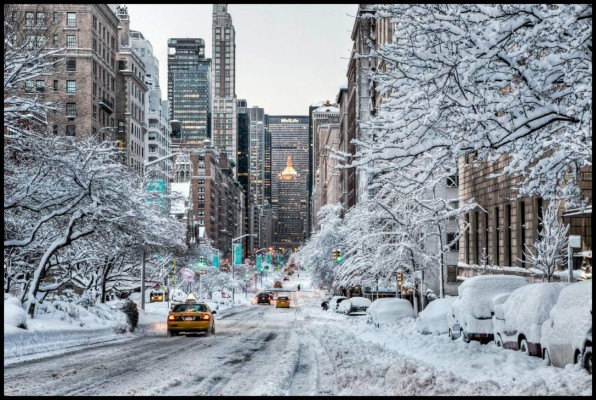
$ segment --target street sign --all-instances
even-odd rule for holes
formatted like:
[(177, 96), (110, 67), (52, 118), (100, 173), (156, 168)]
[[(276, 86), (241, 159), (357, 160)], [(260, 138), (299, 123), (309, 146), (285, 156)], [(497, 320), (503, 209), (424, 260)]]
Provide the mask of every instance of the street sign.
[(219, 268), (219, 255), (217, 254), (213, 254), (212, 259), (212, 266), (216, 268)]
[(262, 271), (263, 267), (262, 266), (262, 257), (261, 255), (257, 255), (256, 260), (256, 266), (259, 271)]
[(205, 269), (197, 269), (195, 272), (195, 274), (199, 275), (206, 274), (207, 272), (207, 270)]
[(233, 245), (234, 247), (234, 259), (233, 263), (237, 265), (242, 264), (242, 259), (241, 261), (242, 255), (242, 244), (240, 243), (238, 243)]
[(569, 247), (574, 248), (581, 248), (581, 236), (577, 235), (570, 235), (568, 241), (568, 243)]

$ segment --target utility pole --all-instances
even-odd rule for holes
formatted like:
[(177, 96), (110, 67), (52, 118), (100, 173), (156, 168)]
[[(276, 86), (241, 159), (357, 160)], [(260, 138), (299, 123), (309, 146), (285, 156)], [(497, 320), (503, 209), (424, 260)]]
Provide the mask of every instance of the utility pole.
[(143, 255), (141, 273), (141, 308), (144, 312), (145, 308), (145, 273), (146, 253), (144, 249), (143, 251)]

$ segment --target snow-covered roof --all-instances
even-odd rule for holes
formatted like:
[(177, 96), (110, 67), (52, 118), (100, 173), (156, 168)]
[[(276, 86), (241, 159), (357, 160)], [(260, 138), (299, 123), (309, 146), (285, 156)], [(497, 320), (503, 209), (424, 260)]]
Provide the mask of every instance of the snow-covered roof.
[(323, 105), (314, 110), (313, 112), (321, 113), (322, 112), (329, 112), (331, 113), (335, 112), (339, 112), (339, 108), (335, 106), (331, 105)]

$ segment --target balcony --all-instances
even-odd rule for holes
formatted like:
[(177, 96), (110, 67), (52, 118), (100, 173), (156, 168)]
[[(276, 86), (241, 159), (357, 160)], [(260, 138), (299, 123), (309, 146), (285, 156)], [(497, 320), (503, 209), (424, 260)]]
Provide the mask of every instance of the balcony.
[(108, 100), (104, 98), (101, 98), (99, 101), (99, 105), (107, 112), (110, 114), (111, 114), (114, 112), (113, 108), (113, 104)]

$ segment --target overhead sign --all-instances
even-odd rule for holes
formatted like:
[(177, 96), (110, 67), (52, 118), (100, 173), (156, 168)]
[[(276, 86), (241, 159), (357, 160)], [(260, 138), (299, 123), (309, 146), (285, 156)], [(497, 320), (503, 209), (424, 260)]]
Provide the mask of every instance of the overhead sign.
[(147, 191), (150, 191), (162, 193), (166, 193), (166, 184), (165, 180), (156, 180), (148, 182)]

